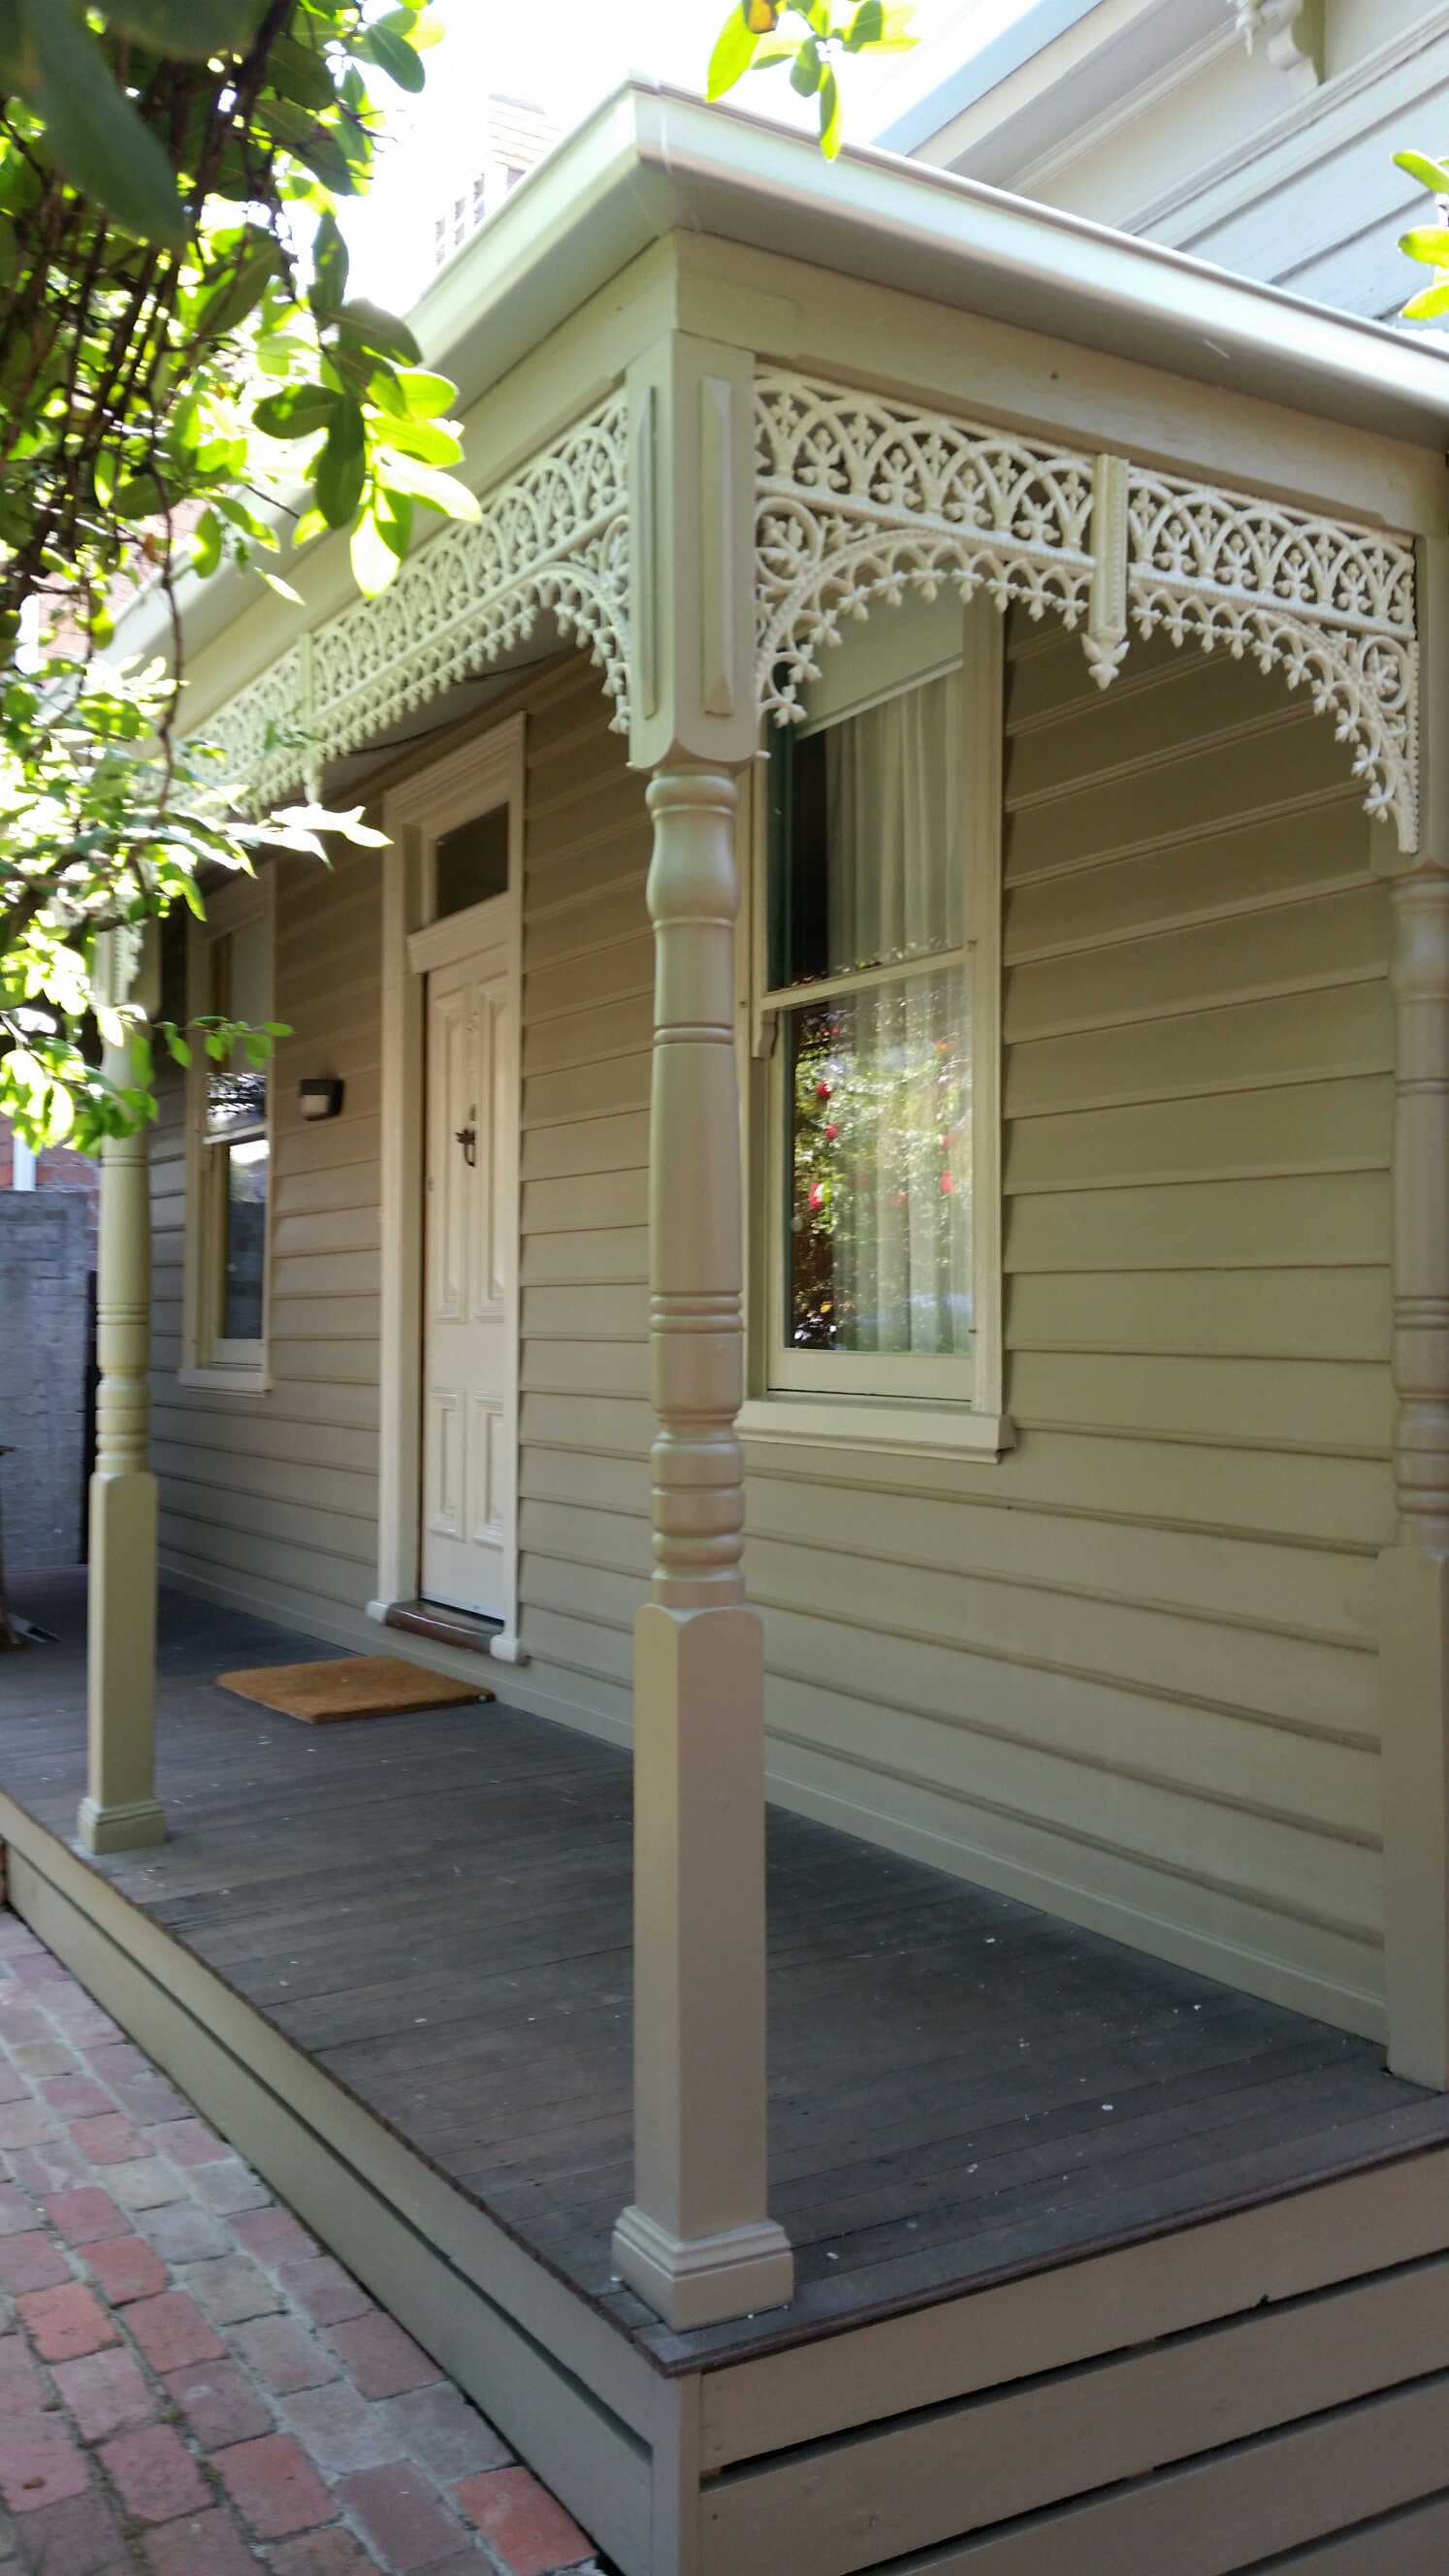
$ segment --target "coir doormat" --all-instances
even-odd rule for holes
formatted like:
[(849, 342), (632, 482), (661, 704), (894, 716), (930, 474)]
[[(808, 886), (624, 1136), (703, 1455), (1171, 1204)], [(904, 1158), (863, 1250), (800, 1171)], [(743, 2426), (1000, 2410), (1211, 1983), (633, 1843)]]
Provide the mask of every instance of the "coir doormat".
[(359, 1656), (222, 1673), (217, 1679), (221, 1687), (245, 1699), (310, 1724), (400, 1713), (494, 1699), (488, 1688), (451, 1681), (402, 1660), (387, 1656)]

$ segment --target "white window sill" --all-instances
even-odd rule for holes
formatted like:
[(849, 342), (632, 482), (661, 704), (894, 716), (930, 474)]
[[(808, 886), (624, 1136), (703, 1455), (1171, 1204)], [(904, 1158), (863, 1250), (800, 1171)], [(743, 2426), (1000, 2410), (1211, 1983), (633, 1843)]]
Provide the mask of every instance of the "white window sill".
[(735, 1425), (742, 1439), (775, 1441), (806, 1446), (863, 1448), (900, 1455), (960, 1455), (983, 1459), (997, 1459), (1014, 1445), (1014, 1430), (1008, 1416), (978, 1414), (962, 1406), (909, 1404), (885, 1397), (842, 1398), (779, 1394), (745, 1401)]
[(177, 1370), (177, 1383), (184, 1387), (253, 1395), (270, 1393), (272, 1381), (265, 1367), (207, 1366), (183, 1367)]

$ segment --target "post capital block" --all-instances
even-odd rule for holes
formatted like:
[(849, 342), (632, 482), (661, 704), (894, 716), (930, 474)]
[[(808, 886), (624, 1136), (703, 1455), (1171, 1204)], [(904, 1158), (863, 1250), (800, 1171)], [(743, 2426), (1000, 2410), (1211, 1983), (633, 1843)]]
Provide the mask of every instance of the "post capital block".
[(758, 733), (754, 680), (754, 360), (752, 351), (674, 330), (654, 342), (630, 367), (631, 764), (648, 769), (675, 762), (735, 768), (752, 758)]

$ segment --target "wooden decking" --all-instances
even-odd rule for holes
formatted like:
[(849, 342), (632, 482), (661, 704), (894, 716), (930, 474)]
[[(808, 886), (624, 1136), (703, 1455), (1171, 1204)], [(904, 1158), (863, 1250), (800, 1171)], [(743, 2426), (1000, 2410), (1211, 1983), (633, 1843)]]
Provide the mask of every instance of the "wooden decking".
[[(785, 2355), (847, 2338), (860, 2354), (887, 2349), (858, 2330), (973, 2303), (988, 2284), (1028, 2283), (1130, 2246), (1174, 2242), (1229, 2213), (1310, 2196), (1336, 2179), (1425, 2165), (1449, 2176), (1449, 2103), (1387, 2076), (1380, 2050), (793, 1816), (770, 1817), (772, 2208), (796, 2245), (800, 2291), (790, 2309), (685, 2337), (671, 2334), (609, 2276), (609, 2229), (630, 2192), (629, 1762), (614, 1749), (496, 1704), (313, 1730), (240, 1702), (214, 1686), (217, 1670), (324, 1651), (254, 1621), (173, 1596), (164, 1604), (158, 1778), (173, 1836), (164, 1849), (69, 1868), (73, 1887), (105, 1880), (127, 1903), (108, 1917), (107, 1942), (142, 1958), (144, 1923), (281, 2035), (458, 2203), (475, 2207), (593, 2318), (593, 2353), (691, 2386), (776, 2356), (782, 2431), (734, 2437), (769, 2449), (865, 2417), (848, 2402), (791, 2416)], [(13, 1803), (8, 1830), (41, 1884), (50, 1837), (69, 1842), (84, 1769), (83, 1589), (73, 1576), (16, 1579), (17, 1607), (62, 1640), (0, 1660), (0, 1788)], [(939, 2383), (913, 2381), (902, 2344), (896, 2405), (919, 2408)], [(633, 2565), (672, 2565), (656, 2535)], [(407, 2223), (439, 2242), (417, 2195)], [(878, 2566), (854, 2548), (819, 2567)]]

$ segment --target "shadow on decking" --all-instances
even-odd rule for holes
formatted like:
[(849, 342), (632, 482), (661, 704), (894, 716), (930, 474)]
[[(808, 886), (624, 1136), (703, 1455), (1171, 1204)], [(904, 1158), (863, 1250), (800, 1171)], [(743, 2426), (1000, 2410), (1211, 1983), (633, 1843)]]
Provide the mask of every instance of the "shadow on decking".
[[(796, 2245), (800, 2289), (790, 2311), (677, 2338), (609, 2279), (609, 2229), (630, 2193), (630, 1762), (614, 1748), (498, 1704), (312, 1730), (217, 1691), (216, 1670), (329, 1651), (255, 1619), (163, 1595), (158, 1780), (173, 1835), (167, 1846), (95, 1866), (509, 2231), (668, 2364), (767, 2349), (1264, 2199), (1449, 2137), (1449, 2103), (1386, 2075), (1380, 2049), (793, 1815), (770, 1815), (771, 2206)], [(78, 1573), (16, 1579), (17, 1606), (62, 1640), (0, 1661), (0, 1785), (43, 1826), (69, 1840), (84, 1771), (84, 1576)]]

